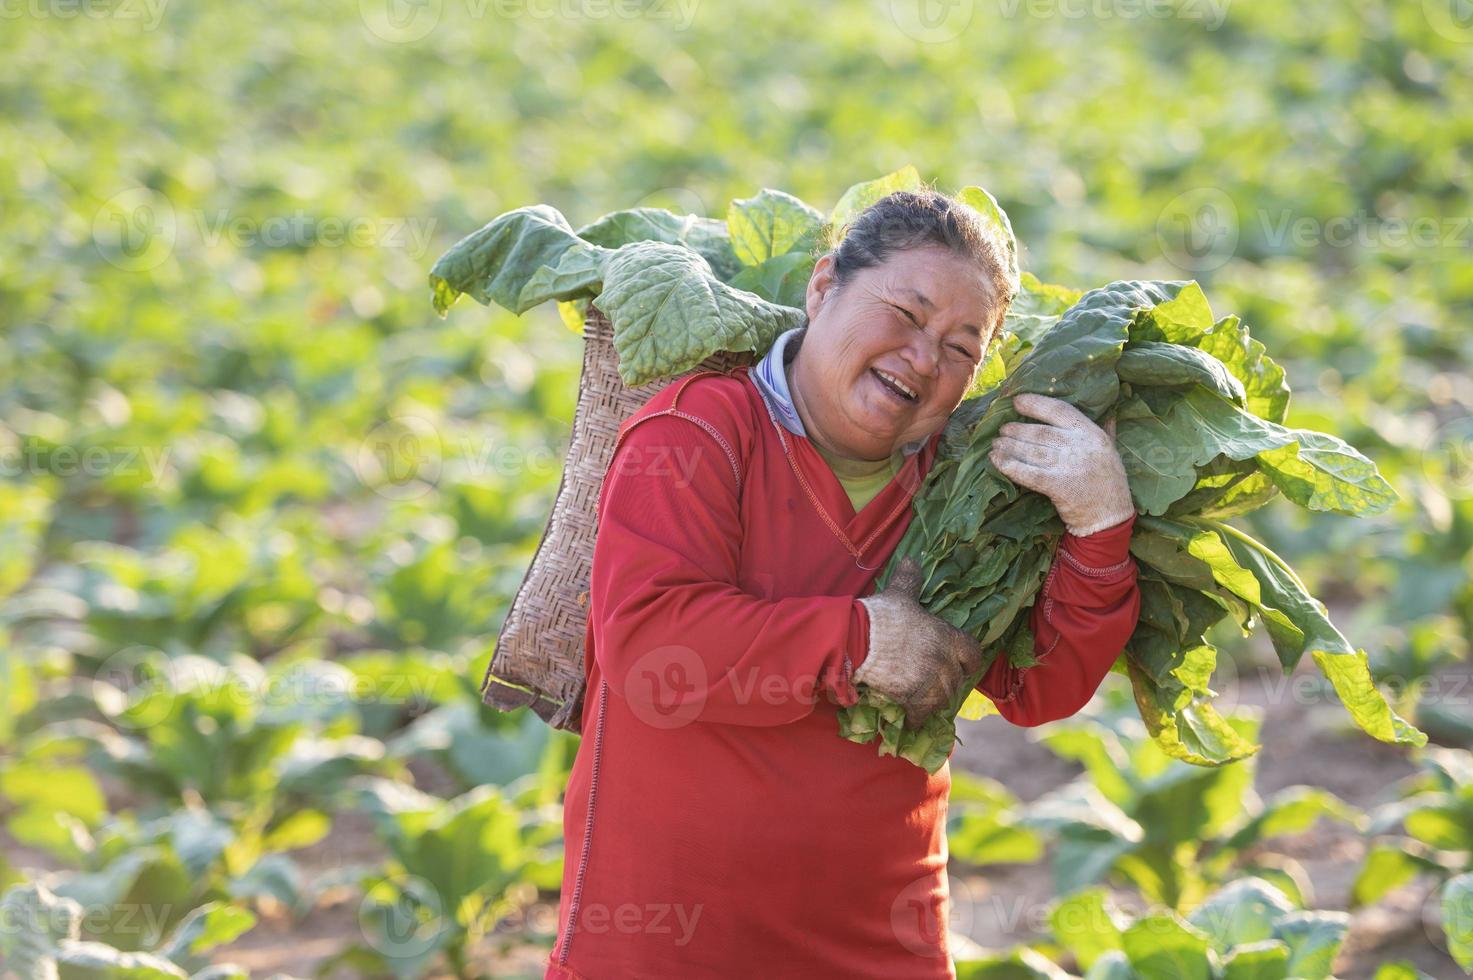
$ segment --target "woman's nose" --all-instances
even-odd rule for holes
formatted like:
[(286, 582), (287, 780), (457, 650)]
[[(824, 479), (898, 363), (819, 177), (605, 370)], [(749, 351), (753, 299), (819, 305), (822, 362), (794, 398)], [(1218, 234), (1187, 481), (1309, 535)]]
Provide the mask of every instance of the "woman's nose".
[(936, 373), (940, 359), (940, 353), (937, 349), (937, 342), (923, 332), (918, 331), (907, 349), (907, 359), (917, 374), (926, 377), (931, 377)]

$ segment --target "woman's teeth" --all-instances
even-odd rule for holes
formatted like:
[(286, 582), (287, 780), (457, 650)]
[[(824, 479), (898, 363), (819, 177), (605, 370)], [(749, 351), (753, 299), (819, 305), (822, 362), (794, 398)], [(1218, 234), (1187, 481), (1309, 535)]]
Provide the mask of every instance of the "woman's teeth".
[(871, 369), (871, 371), (884, 387), (896, 397), (907, 402), (914, 402), (917, 397), (917, 393), (893, 375), (878, 369)]

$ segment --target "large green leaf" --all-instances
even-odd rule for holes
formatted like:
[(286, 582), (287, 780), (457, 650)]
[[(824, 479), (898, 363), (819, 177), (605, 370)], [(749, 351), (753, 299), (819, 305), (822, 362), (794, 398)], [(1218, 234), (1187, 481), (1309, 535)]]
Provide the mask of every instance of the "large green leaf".
[(866, 208), (892, 193), (899, 190), (918, 191), (924, 188), (924, 183), (915, 167), (908, 164), (899, 170), (876, 179), (857, 183), (846, 190), (830, 214), (830, 224), (837, 229), (842, 229), (855, 219)]
[(1270, 939), (1237, 947), (1223, 959), (1222, 980), (1288, 980), (1290, 953), (1288, 945), (1278, 940)]
[(1353, 827), (1361, 827), (1365, 821), (1363, 813), (1328, 791), (1308, 786), (1291, 786), (1279, 791), (1267, 800), (1256, 814), (1245, 814), (1242, 825), (1235, 830), (1225, 843), (1226, 847), (1237, 849), (1246, 848), (1272, 836), (1307, 831), (1321, 818), (1337, 820)]
[(530, 307), (521, 304), (522, 291), (544, 265), (556, 268), (564, 253), (581, 242), (563, 216), (556, 208), (540, 204), (517, 209), (503, 214), (455, 244), (434, 263), (428, 276), (435, 308), (442, 316), (461, 294), (466, 294), (483, 304), (495, 303), (515, 313), (521, 313)]
[(407, 871), (424, 879), (434, 888), (448, 915), (458, 915), (463, 903), (474, 896), (493, 898), (519, 877), (528, 857), (521, 835), (519, 813), (495, 786), (481, 786), (441, 806), (426, 824), (416, 819), (413, 827), (406, 826), (406, 835), (414, 839), (404, 853)]
[(661, 208), (643, 207), (612, 212), (577, 230), (577, 235), (588, 243), (612, 250), (637, 241), (654, 241), (689, 247), (706, 259), (720, 279), (728, 282), (744, 266), (736, 257), (725, 221), (690, 214), (678, 215)]
[(1271, 610), (1293, 625), (1293, 631), (1275, 627), (1276, 618), (1269, 618), (1269, 633), (1285, 669), (1292, 669), (1304, 653), (1308, 651), (1323, 674), (1330, 680), (1346, 709), (1362, 730), (1383, 741), (1416, 745), (1425, 745), (1427, 736), (1397, 714), (1376, 687), (1370, 673), (1367, 653), (1353, 648), (1330, 621), (1324, 605), (1309, 594), (1292, 570), (1262, 544), (1224, 523), (1205, 522), (1220, 532), (1222, 541), (1238, 566), (1252, 572), (1262, 592), (1256, 605), (1267, 614)]
[(981, 215), (997, 239), (1004, 245), (1005, 274), (1012, 289), (1017, 292), (1020, 286), (1019, 260), (1017, 243), (1009, 217), (991, 193), (979, 186), (966, 186), (956, 193), (957, 199), (971, 207)]
[(626, 385), (635, 386), (686, 372), (720, 350), (764, 353), (781, 332), (799, 324), (802, 315), (797, 310), (772, 304), (753, 294), (737, 290), (716, 279), (704, 259), (690, 250), (662, 243), (640, 242), (621, 247), (608, 263), (603, 291), (596, 304), (612, 321), (620, 374)]
[(1143, 514), (1163, 515), (1171, 505), (1185, 496), (1198, 481), (1198, 457), (1203, 449), (1195, 440), (1190, 426), (1177, 424), (1159, 416), (1138, 396), (1122, 401), (1115, 415), (1117, 426), (1116, 446), (1124, 466), (1133, 501)]
[(1292, 444), (1260, 453), (1257, 458), (1264, 472), (1289, 500), (1310, 510), (1332, 512), (1356, 516), (1370, 516), (1385, 512), (1398, 498), (1398, 494), (1380, 474), (1374, 463), (1340, 439), (1324, 433), (1305, 429), (1287, 430), (1295, 440)]
[(1204, 933), (1172, 914), (1166, 913), (1146, 916), (1138, 920), (1122, 934), (1122, 946), (1139, 980), (1211, 980), (1212, 972), (1209, 956), (1210, 942)]
[(974, 864), (1032, 863), (1043, 857), (1043, 847), (1038, 835), (1029, 829), (1018, 825), (1014, 816), (1007, 811), (994, 809), (983, 812), (963, 812), (950, 822), (947, 833), (949, 854), (954, 859)]
[(1286, 915), (1275, 924), (1275, 938), (1285, 942), (1290, 948), (1288, 975), (1303, 980), (1325, 980), (1331, 976), (1332, 964), (1348, 929), (1350, 918), (1347, 913), (1322, 911), (1296, 911)]
[(754, 293), (771, 302), (801, 310), (806, 307), (806, 292), (816, 260), (809, 252), (795, 251), (773, 257), (756, 266), (746, 266), (729, 281), (733, 287)]
[(228, 943), (252, 928), (256, 922), (256, 916), (246, 909), (217, 902), (210, 902), (195, 909), (181, 922), (160, 953), (174, 962), (183, 962), (187, 959)]
[(1187, 916), (1188, 921), (1203, 931), (1219, 953), (1225, 955), (1235, 947), (1275, 938), (1275, 924), (1294, 909), (1294, 905), (1280, 890), (1260, 878), (1249, 877), (1236, 880), (1215, 891)]
[(556, 265), (544, 265), (538, 268), (519, 293), (517, 307), (527, 309), (548, 301), (564, 302), (594, 296), (601, 290), (604, 271), (612, 251), (577, 241), (560, 255)]
[(1198, 469), (1220, 457), (1242, 462), (1267, 451), (1293, 445), (1295, 436), (1289, 431), (1251, 415), (1215, 391), (1198, 385), (1186, 391), (1158, 399), (1155, 407), (1138, 398), (1126, 402), (1117, 413), (1117, 442), (1137, 505), (1147, 514), (1163, 515), (1171, 504), (1186, 495), (1198, 481)]
[(1195, 281), (1162, 283), (1171, 290), (1171, 298), (1148, 309), (1135, 319), (1130, 328), (1130, 341), (1135, 342), (1157, 341), (1166, 343), (1194, 345), (1213, 325), (1213, 316), (1206, 296)]
[(1413, 880), (1420, 873), (1426, 870), (1439, 870), (1434, 863), (1409, 853), (1404, 847), (1391, 844), (1376, 844), (1369, 850), (1352, 887), (1352, 908), (1372, 904), (1391, 891)]
[(1115, 368), (1120, 380), (1137, 385), (1164, 386), (1200, 384), (1222, 397), (1240, 406), (1244, 404), (1244, 390), (1242, 384), (1214, 357), (1198, 349), (1182, 345), (1158, 342), (1139, 342), (1126, 345)]
[(1246, 393), (1246, 407), (1250, 412), (1271, 422), (1281, 424), (1285, 420), (1290, 399), (1290, 393), (1283, 369), (1266, 355), (1264, 345), (1249, 336), (1248, 329), (1236, 316), (1226, 316), (1194, 341), (1196, 347), (1216, 357), (1241, 383)]
[(813, 249), (824, 226), (824, 219), (821, 213), (790, 194), (765, 188), (752, 198), (734, 200), (728, 212), (727, 225), (734, 254), (746, 266), (758, 266), (772, 259), (794, 252), (809, 253)]
[(1210, 697), (1181, 684), (1159, 683), (1140, 667), (1127, 647), (1128, 671), (1137, 707), (1149, 733), (1161, 749), (1173, 758), (1201, 766), (1218, 766), (1248, 758), (1262, 747), (1246, 739), (1212, 705)]
[(993, 952), (989, 951), (958, 957), (954, 964), (956, 980), (1071, 980), (1070, 975), (1040, 953), (1021, 945), (1010, 950)]
[(187, 980), (188, 973), (162, 957), (147, 952), (123, 952), (102, 943), (87, 941), (65, 941), (58, 945), (56, 957), (60, 977), (70, 980), (176, 980)]
[(1126, 926), (1124, 919), (1113, 906), (1105, 889), (1095, 888), (1082, 891), (1061, 900), (1050, 913), (1050, 927), (1055, 938), (1074, 954), (1081, 967), (1088, 970), (1103, 956), (1113, 950), (1122, 950), (1122, 933)]

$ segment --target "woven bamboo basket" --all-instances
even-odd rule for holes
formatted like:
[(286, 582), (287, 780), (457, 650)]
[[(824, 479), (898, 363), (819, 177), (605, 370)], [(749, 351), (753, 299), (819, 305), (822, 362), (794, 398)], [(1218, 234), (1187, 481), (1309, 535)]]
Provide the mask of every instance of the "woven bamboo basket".
[[(507, 613), (481, 690), (482, 702), (505, 711), (527, 706), (552, 727), (576, 732), (580, 729), (584, 681), (584, 645), (599, 493), (621, 424), (674, 378), (628, 388), (619, 377), (611, 322), (591, 304), (583, 333), (585, 349), (570, 446), (550, 518), (529, 567)], [(693, 370), (725, 371), (755, 362), (751, 353), (722, 353), (712, 356)]]

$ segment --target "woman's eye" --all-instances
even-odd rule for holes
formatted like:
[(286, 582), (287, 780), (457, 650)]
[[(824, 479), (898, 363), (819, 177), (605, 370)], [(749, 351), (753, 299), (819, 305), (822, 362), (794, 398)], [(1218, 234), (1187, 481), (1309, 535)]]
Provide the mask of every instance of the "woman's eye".
[(959, 345), (951, 345), (951, 349), (970, 359), (972, 358), (971, 352), (966, 348)]

